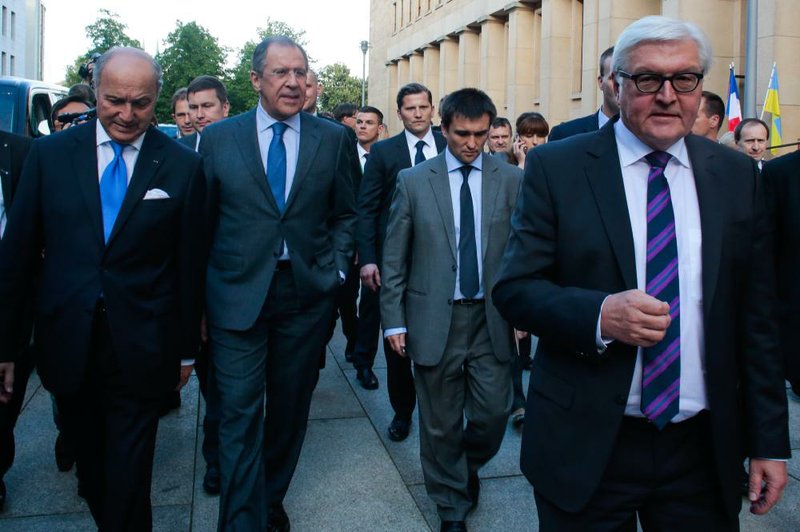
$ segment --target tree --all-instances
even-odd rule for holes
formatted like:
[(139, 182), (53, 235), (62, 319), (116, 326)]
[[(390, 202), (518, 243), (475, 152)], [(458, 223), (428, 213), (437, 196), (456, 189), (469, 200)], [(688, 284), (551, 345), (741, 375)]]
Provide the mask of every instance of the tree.
[(230, 104), (230, 114), (235, 115), (254, 107), (258, 99), (258, 94), (254, 91), (250, 79), (251, 66), (253, 53), (258, 43), (268, 37), (281, 35), (289, 37), (302, 46), (306, 47), (305, 30), (296, 30), (286, 23), (268, 18), (266, 26), (258, 29), (258, 39), (246, 42), (239, 53), (239, 58), (236, 65), (228, 72), (227, 87)]
[(361, 81), (359, 78), (352, 76), (349, 69), (345, 64), (339, 62), (326, 66), (319, 72), (319, 80), (324, 88), (318, 103), (321, 111), (332, 112), (337, 105), (344, 103), (351, 103), (360, 105), (361, 98)]
[(178, 20), (175, 29), (164, 39), (165, 50), (155, 56), (163, 69), (163, 84), (161, 96), (157, 104), (156, 113), (162, 122), (167, 120), (171, 113), (171, 99), (173, 94), (178, 88), (187, 86), (191, 80), (200, 75), (210, 75), (223, 79), (227, 51), (209, 31), (193, 21), (185, 24)]
[(88, 61), (92, 53), (102, 53), (115, 46), (127, 46), (141, 48), (141, 43), (125, 34), (128, 26), (119, 20), (119, 15), (106, 9), (99, 9), (100, 15), (93, 23), (85, 27), (86, 34), (92, 44), (90, 49), (75, 60), (74, 64), (67, 67), (65, 74), (65, 84), (69, 86), (79, 83), (81, 79), (78, 73), (80, 66)]

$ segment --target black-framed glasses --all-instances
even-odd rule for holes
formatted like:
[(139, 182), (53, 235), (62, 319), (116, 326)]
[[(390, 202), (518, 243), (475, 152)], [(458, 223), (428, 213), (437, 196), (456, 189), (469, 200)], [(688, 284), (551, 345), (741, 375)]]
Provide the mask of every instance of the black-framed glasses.
[(671, 76), (665, 76), (657, 73), (647, 72), (636, 74), (630, 74), (621, 70), (617, 73), (622, 77), (632, 80), (639, 91), (643, 93), (650, 94), (659, 92), (666, 81), (670, 82), (674, 90), (679, 93), (688, 93), (694, 91), (698, 86), (704, 75), (703, 73), (689, 72), (683, 72), (677, 73)]

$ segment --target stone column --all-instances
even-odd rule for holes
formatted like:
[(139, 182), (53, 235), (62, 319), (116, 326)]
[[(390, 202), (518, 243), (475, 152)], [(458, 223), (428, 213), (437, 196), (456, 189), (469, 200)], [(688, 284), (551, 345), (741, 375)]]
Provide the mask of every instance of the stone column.
[(459, 32), (459, 55), (458, 62), (459, 68), (457, 84), (458, 88), (479, 86), (480, 80), (480, 63), (479, 59), (480, 47), (480, 38), (479, 34), (472, 30), (465, 27)]
[(397, 62), (388, 62), (386, 66), (388, 73), (388, 93), (383, 107), (379, 107), (384, 114), (384, 121), (389, 132), (395, 131), (399, 131), (398, 126), (398, 120), (395, 113), (391, 112), (396, 108), (396, 95), (399, 89), (398, 78), (398, 66)]
[(423, 51), (423, 72), (422, 83), (432, 92), (434, 104), (437, 104), (442, 95), (440, 92), (440, 51), (438, 47), (434, 45), (429, 45)]
[(397, 60), (397, 80), (398, 88), (403, 85), (409, 83), (410, 79), (410, 66), (408, 57), (403, 57)]
[(506, 101), (506, 51), (507, 45), (505, 35), (505, 21), (490, 16), (478, 20), (481, 26), (480, 37), (480, 81), (479, 87), (486, 92), (493, 101), (496, 107), (501, 110), (505, 109)]
[(573, 66), (571, 61), (572, 19), (572, 0), (542, 0), (542, 45), (540, 80), (540, 111), (550, 124), (556, 124), (570, 119), (570, 113), (572, 90), (572, 74)]
[(439, 68), (440, 96), (457, 90), (459, 81), (459, 41), (450, 37), (446, 37), (439, 42), (439, 53), (440, 61)]
[(535, 85), (539, 75), (539, 56), (537, 52), (538, 36), (535, 31), (535, 19), (537, 15), (532, 9), (519, 6), (512, 8), (509, 14), (508, 49), (508, 56), (506, 65), (507, 91), (506, 101), (507, 105), (506, 116), (513, 123), (517, 115), (534, 108), (535, 90)]
[(410, 55), (409, 60), (409, 78), (408, 82), (413, 82), (422, 83), (424, 75), (423, 68), (423, 55), (419, 52), (415, 52)]

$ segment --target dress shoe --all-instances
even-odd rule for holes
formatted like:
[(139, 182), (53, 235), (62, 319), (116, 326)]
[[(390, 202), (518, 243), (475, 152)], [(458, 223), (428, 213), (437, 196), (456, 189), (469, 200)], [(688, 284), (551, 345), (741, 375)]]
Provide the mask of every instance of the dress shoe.
[(357, 370), (357, 378), (363, 389), (372, 390), (378, 389), (379, 385), (378, 379), (374, 373), (370, 368), (366, 367), (362, 367)]
[(468, 512), (472, 512), (477, 506), (479, 500), (480, 490), (480, 480), (477, 473), (471, 473), (468, 478), (467, 489), (471, 501), (471, 505)]
[(4, 481), (0, 478), (0, 512), (4, 511), (3, 510), (7, 495), (6, 488)]
[(279, 503), (270, 507), (268, 511), (268, 519), (267, 532), (290, 532), (290, 522), (287, 514), (284, 509), (282, 504)]
[(59, 471), (64, 472), (71, 470), (75, 462), (74, 452), (71, 445), (62, 432), (59, 432), (56, 440), (54, 449), (56, 465)]
[(181, 405), (181, 399), (179, 391), (174, 391), (169, 393), (164, 396), (159, 407), (158, 413), (159, 417), (163, 417), (171, 411), (180, 407)]
[(395, 415), (387, 431), (390, 440), (398, 442), (404, 440), (408, 437), (410, 429), (410, 420), (401, 417), (397, 415)]
[(442, 521), (441, 523), (440, 532), (467, 532), (467, 528), (464, 521)]
[(213, 465), (209, 465), (204, 476), (203, 483), (203, 488), (206, 493), (210, 495), (218, 495), (220, 492), (220, 472), (218, 466)]
[(518, 428), (522, 426), (524, 422), (525, 416), (525, 408), (520, 408), (516, 410), (511, 414), (512, 425)]

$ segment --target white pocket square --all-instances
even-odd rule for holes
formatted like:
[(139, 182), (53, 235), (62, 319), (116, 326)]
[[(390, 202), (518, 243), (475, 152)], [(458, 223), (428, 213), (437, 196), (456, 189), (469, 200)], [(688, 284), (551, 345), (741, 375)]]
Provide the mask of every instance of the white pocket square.
[(168, 193), (161, 189), (156, 188), (148, 190), (142, 200), (151, 200), (166, 199), (170, 198)]

